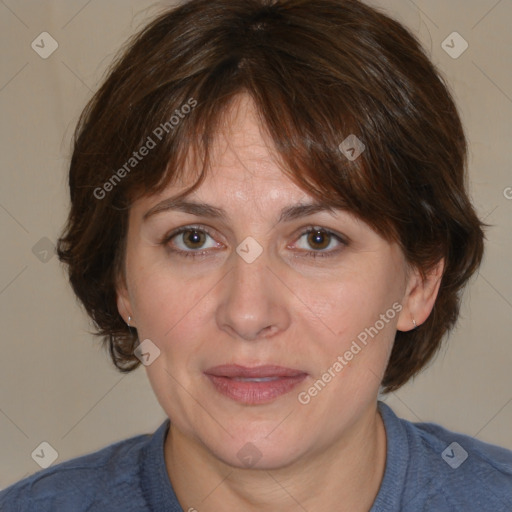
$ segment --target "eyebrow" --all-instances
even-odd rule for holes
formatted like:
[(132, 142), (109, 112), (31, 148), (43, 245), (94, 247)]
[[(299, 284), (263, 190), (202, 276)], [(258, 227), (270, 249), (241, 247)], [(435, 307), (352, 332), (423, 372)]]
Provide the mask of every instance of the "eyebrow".
[[(160, 213), (170, 211), (179, 211), (197, 216), (207, 217), (219, 219), (225, 221), (228, 217), (224, 209), (205, 203), (200, 203), (188, 200), (168, 198), (162, 201), (154, 206), (143, 215), (143, 222), (145, 222), (151, 217)], [(280, 213), (279, 222), (284, 222), (326, 211), (333, 213), (335, 208), (331, 203), (316, 201), (309, 203), (301, 203), (283, 208)]]

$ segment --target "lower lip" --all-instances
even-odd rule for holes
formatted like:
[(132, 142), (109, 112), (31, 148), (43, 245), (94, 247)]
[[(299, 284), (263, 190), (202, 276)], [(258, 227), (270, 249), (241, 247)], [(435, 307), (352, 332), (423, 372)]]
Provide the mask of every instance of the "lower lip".
[(275, 380), (262, 382), (246, 381), (239, 381), (232, 378), (210, 375), (206, 374), (217, 391), (235, 401), (245, 404), (251, 405), (268, 403), (281, 396), (289, 392), (305, 379), (308, 375), (304, 374), (292, 377), (283, 377)]

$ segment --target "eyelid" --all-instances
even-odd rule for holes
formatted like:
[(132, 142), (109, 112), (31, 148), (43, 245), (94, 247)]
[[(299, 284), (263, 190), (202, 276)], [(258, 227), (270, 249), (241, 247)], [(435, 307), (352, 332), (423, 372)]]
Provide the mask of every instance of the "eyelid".
[(310, 226), (300, 228), (298, 231), (299, 235), (298, 234), (299, 238), (304, 235), (313, 232), (320, 231), (332, 236), (336, 238), (341, 242), (347, 245), (349, 244), (349, 238), (342, 234), (336, 231), (329, 228), (317, 225), (308, 225)]
[[(195, 230), (204, 233), (213, 239), (215, 239), (213, 232), (216, 231), (207, 226), (199, 224), (190, 224), (192, 225), (187, 225), (179, 227), (166, 234), (163, 238), (161, 242), (163, 244), (168, 244), (172, 239), (181, 234), (188, 231), (193, 231)], [(199, 251), (186, 251), (189, 252), (200, 252)]]

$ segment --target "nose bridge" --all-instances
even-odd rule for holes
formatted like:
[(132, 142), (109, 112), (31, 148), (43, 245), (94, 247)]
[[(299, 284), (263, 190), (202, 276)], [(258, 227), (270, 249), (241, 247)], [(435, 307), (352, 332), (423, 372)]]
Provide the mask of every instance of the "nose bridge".
[(232, 262), (232, 281), (231, 286), (232, 290), (238, 297), (244, 301), (249, 298), (248, 303), (256, 301), (259, 294), (263, 298), (268, 298), (268, 278), (267, 274), (269, 273), (268, 267), (270, 263), (268, 253), (262, 249), (261, 254), (257, 255), (254, 248), (250, 243), (244, 242), (237, 248), (237, 253)]
[(276, 280), (269, 268), (272, 264), (269, 253), (253, 239), (247, 239), (238, 246), (236, 253), (232, 254), (231, 263), (231, 271), (227, 275), (224, 289), (217, 308), (217, 322), (220, 328), (227, 331), (233, 336), (248, 340), (252, 340), (270, 335), (287, 328), (289, 316), (286, 307), (285, 299), (276, 285)]

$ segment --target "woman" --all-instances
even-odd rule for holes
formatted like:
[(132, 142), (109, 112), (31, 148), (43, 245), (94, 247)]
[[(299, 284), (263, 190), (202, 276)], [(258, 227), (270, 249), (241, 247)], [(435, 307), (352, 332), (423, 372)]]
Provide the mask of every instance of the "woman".
[(82, 115), (77, 131), (69, 178), (72, 207), (59, 247), (59, 257), (68, 266), (71, 285), (108, 345), (115, 366), (127, 373), (143, 363), (156, 396), (169, 419), (153, 434), (135, 437), (35, 474), (0, 494), (1, 510), (218, 511), (451, 511), (512, 510), (512, 452), (433, 425), (401, 421), (377, 394), (398, 389), (429, 362), (458, 317), (460, 293), (483, 259), (483, 231), (464, 186), (466, 149), (464, 133), (451, 96), (415, 39), (397, 22), (355, 0), (191, 0), (159, 17), (132, 41)]

